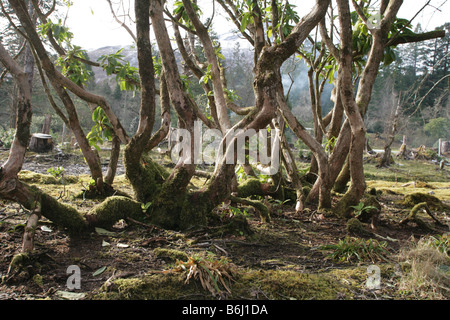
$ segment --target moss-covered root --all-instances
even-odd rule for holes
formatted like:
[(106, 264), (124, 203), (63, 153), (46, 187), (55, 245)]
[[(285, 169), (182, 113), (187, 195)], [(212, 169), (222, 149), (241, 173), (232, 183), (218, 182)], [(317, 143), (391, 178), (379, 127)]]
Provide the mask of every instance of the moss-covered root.
[(297, 195), (296, 191), (286, 187), (282, 185), (275, 185), (268, 183), (262, 183), (259, 179), (255, 178), (249, 178), (239, 185), (237, 189), (237, 193), (238, 197), (243, 198), (247, 198), (253, 196), (264, 196), (268, 195), (276, 199), (283, 201), (289, 199), (293, 201), (293, 202), (297, 201)]
[(416, 223), (419, 227), (425, 231), (433, 231), (433, 228), (427, 223), (418, 217), (417, 215), (420, 210), (425, 210), (429, 216), (435, 220), (437, 224), (442, 225), (443, 225), (431, 212), (429, 209), (427, 202), (423, 202), (414, 206), (411, 210), (407, 217), (400, 221), (400, 224), (405, 224), (408, 222), (412, 222)]
[(413, 207), (418, 204), (425, 202), (428, 206), (430, 208), (437, 210), (442, 210), (450, 208), (444, 204), (441, 200), (434, 196), (429, 194), (423, 193), (413, 193), (405, 196), (404, 200), (403, 200), (402, 204), (408, 207)]
[[(161, 191), (161, 195), (157, 197), (148, 210), (149, 218), (151, 223), (165, 229), (176, 230), (185, 230), (198, 227), (206, 226), (212, 209), (211, 201), (208, 197), (208, 194), (203, 192), (197, 192), (190, 194), (176, 193), (172, 191), (171, 196)], [(161, 197), (164, 193), (166, 197)]]
[(349, 219), (351, 217), (351, 213), (353, 209), (352, 206), (354, 206), (358, 204), (358, 200), (356, 198), (352, 193), (348, 192), (347, 192), (336, 205), (333, 209), (333, 212), (337, 217), (345, 219)]
[(71, 233), (80, 233), (88, 229), (88, 224), (86, 220), (81, 213), (79, 213), (76, 209), (69, 205), (61, 203), (54, 198), (44, 193), (40, 193), (40, 198), (41, 214), (45, 217), (50, 220), (56, 225), (67, 229)]
[(148, 157), (142, 157), (142, 161), (136, 161), (135, 155), (131, 154), (125, 150), (124, 164), (126, 172), (126, 175), (132, 186), (135, 194), (136, 200), (145, 203), (152, 201), (155, 196), (159, 194), (162, 185), (169, 175), (165, 168), (158, 164)]
[(265, 222), (270, 222), (270, 215), (269, 210), (261, 201), (246, 199), (241, 198), (233, 196), (231, 196), (230, 199), (231, 201), (245, 205), (252, 206), (258, 213), (262, 222), (267, 223)]
[(86, 219), (91, 227), (99, 227), (106, 228), (110, 227), (114, 224), (121, 219), (130, 218), (139, 219), (143, 214), (141, 203), (133, 200), (127, 197), (119, 196), (108, 197), (105, 201), (94, 207), (86, 216)]
[(425, 201), (414, 206), (411, 210), (407, 217), (400, 221), (400, 224), (405, 224), (408, 222), (413, 222), (423, 229), (428, 231), (432, 228), (428, 226), (424, 221), (417, 217), (417, 213), (421, 210), (425, 208), (427, 204)]

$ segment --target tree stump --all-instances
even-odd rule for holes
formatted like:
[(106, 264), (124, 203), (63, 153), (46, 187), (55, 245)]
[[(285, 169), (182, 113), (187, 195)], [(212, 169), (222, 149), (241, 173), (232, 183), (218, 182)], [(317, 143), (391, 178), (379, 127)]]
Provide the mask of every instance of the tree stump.
[(32, 135), (29, 146), (30, 151), (36, 152), (39, 153), (45, 153), (51, 151), (53, 148), (53, 140), (51, 135), (40, 133), (36, 133)]

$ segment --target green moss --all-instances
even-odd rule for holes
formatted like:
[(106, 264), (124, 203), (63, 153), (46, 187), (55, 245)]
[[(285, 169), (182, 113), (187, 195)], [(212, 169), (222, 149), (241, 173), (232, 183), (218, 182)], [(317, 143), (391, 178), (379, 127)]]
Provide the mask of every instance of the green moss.
[(9, 273), (14, 270), (19, 270), (21, 269), (29, 263), (30, 263), (30, 257), (28, 253), (24, 252), (14, 255), (14, 256), (11, 261), (9, 266), (8, 273)]
[[(169, 300), (188, 299), (193, 296), (197, 296), (200, 290), (201, 286), (197, 286), (194, 281), (190, 281), (190, 283), (185, 284), (185, 274), (179, 273), (173, 274), (155, 274), (141, 278), (119, 279), (115, 280), (110, 286), (106, 287), (104, 286), (99, 293), (92, 297), (93, 299), (100, 300)], [(208, 294), (204, 292), (200, 292), (205, 294), (207, 298)]]
[(259, 215), (262, 222), (270, 222), (270, 214), (269, 210), (266, 205), (262, 202), (257, 200), (243, 199), (232, 195), (229, 199), (233, 202), (240, 203), (244, 205), (252, 206), (257, 212)]
[(18, 175), (20, 180), (26, 183), (41, 184), (49, 185), (50, 184), (65, 184), (76, 183), (79, 181), (78, 177), (69, 175), (64, 175), (64, 177), (57, 178), (51, 175), (38, 173), (25, 170), (23, 170)]
[(188, 255), (184, 252), (179, 250), (174, 249), (158, 248), (153, 249), (153, 253), (157, 258), (170, 260), (168, 261), (172, 262), (176, 262), (178, 260), (182, 261), (186, 261), (188, 259)]
[(311, 190), (311, 187), (309, 186), (303, 186), (302, 189), (303, 194), (305, 198), (308, 196)]
[(57, 225), (61, 227), (67, 228), (69, 232), (77, 233), (81, 232), (87, 228), (88, 226), (86, 221), (82, 214), (77, 211), (76, 209), (69, 205), (60, 202), (54, 198), (46, 194), (42, 193), (40, 195), (41, 214), (45, 217), (53, 222)]
[(358, 217), (359, 220), (363, 222), (368, 222), (370, 221), (380, 213), (382, 208), (381, 205), (377, 199), (376, 196), (370, 195), (366, 195), (361, 201), (363, 202), (364, 206), (363, 208), (367, 208), (363, 210), (362, 210), (359, 216)]
[[(234, 275), (234, 279), (229, 285), (231, 292), (229, 299), (253, 299), (258, 298), (279, 299), (304, 299), (329, 300), (344, 297), (349, 298), (352, 294), (347, 285), (339, 281), (335, 276), (328, 274), (312, 274), (290, 271), (270, 270), (266, 271), (258, 270), (245, 270)], [(117, 279), (108, 287), (103, 287), (99, 293), (92, 298), (97, 299), (136, 299), (140, 300), (149, 299), (163, 299), (167, 300), (188, 299), (192, 297), (208, 299), (213, 297), (194, 280), (185, 283), (186, 273), (170, 273), (168, 274), (157, 274), (135, 279)], [(263, 292), (264, 296), (255, 297), (255, 292)]]
[(177, 230), (185, 230), (189, 228), (203, 226), (207, 224), (209, 214), (213, 208), (208, 192), (196, 192), (189, 194), (184, 190), (180, 189), (180, 186), (187, 185), (186, 181), (190, 179), (191, 175), (185, 168), (180, 168), (172, 174), (174, 175), (172, 179), (162, 185), (161, 190), (150, 206), (150, 221), (155, 224), (166, 229)]
[(337, 217), (346, 219), (350, 218), (350, 215), (353, 209), (352, 206), (354, 206), (358, 204), (358, 202), (353, 194), (353, 193), (347, 191), (333, 209), (333, 212)]
[(39, 274), (35, 274), (32, 279), (34, 283), (40, 287), (44, 286), (43, 285), (43, 277)]
[(246, 236), (251, 235), (254, 233), (244, 215), (240, 214), (239, 215), (235, 215), (232, 217), (230, 222), (224, 226), (222, 230), (220, 230), (220, 233), (230, 234), (238, 236)]
[(412, 207), (419, 203), (426, 202), (428, 206), (432, 209), (438, 210), (442, 210), (447, 207), (443, 204), (441, 200), (434, 196), (429, 194), (423, 193), (413, 193), (405, 196), (404, 200), (403, 200), (402, 204), (408, 207)]
[(283, 201), (289, 199), (296, 202), (297, 196), (296, 191), (292, 189), (288, 188), (284, 186), (272, 185), (266, 183), (262, 183), (258, 178), (250, 177), (240, 184), (237, 191), (238, 197), (243, 198), (247, 198), (255, 196), (262, 196), (269, 195), (273, 198)]
[(141, 218), (143, 214), (142, 210), (141, 203), (133, 200), (127, 197), (119, 196), (112, 196), (93, 208), (86, 217), (92, 227), (93, 226), (107, 228), (112, 226), (118, 221), (127, 217), (129, 217), (137, 219)]
[(194, 192), (196, 193), (189, 194), (185, 196), (185, 200), (183, 204), (182, 209), (180, 213), (180, 226), (182, 230), (184, 230), (195, 227), (206, 226), (212, 210), (211, 201), (208, 196), (208, 193), (202, 192)]
[(369, 234), (371, 233), (365, 230), (361, 221), (356, 218), (352, 218), (347, 221), (346, 228), (347, 232), (354, 235), (367, 236), (371, 235)]
[(417, 215), (420, 211), (428, 206), (426, 202), (421, 202), (414, 206), (411, 210), (406, 219), (403, 220), (402, 223), (409, 221), (416, 223), (419, 227), (426, 231), (432, 231), (433, 229), (431, 226), (417, 216)]
[(335, 299), (342, 295), (351, 295), (346, 287), (334, 278), (326, 274), (311, 274), (292, 271), (269, 270), (267, 271), (252, 271), (244, 273), (238, 277), (233, 285), (232, 290), (233, 296), (238, 297), (245, 297), (250, 298), (253, 292), (258, 289), (263, 292), (270, 299), (287, 299), (308, 300), (312, 299), (319, 300), (326, 300)]
[(135, 159), (135, 155), (130, 153), (128, 146), (124, 150), (124, 164), (127, 178), (130, 182), (133, 188), (135, 194), (136, 200), (145, 203), (153, 200), (159, 193), (161, 189), (161, 186), (165, 180), (169, 175), (167, 171), (160, 165), (155, 162), (149, 157), (142, 156), (142, 161), (139, 159)]
[(247, 198), (251, 196), (260, 195), (264, 195), (261, 188), (261, 183), (259, 179), (255, 178), (248, 178), (250, 179), (246, 179), (243, 183), (238, 186), (238, 196), (241, 198)]

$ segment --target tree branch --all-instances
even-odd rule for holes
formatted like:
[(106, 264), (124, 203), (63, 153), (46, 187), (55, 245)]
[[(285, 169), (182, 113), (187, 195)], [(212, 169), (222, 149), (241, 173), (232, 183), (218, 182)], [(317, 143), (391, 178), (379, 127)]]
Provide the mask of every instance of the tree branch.
[(419, 42), (438, 38), (442, 38), (445, 37), (445, 31), (443, 30), (434, 30), (436, 31), (424, 32), (426, 33), (413, 34), (397, 35), (396, 37), (392, 38), (386, 43), (386, 47), (391, 46), (395, 46), (400, 44), (411, 43)]

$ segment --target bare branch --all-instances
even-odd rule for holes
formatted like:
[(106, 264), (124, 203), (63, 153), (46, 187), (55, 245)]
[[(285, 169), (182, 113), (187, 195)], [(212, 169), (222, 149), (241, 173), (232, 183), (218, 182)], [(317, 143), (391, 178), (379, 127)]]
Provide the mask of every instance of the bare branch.
[(133, 39), (136, 44), (136, 42), (137, 40), (135, 35), (131, 29), (122, 21), (118, 18), (113, 8), (112, 4), (110, 0), (105, 0), (108, 2), (111, 12), (113, 16), (113, 17), (120, 26), (124, 28)]

